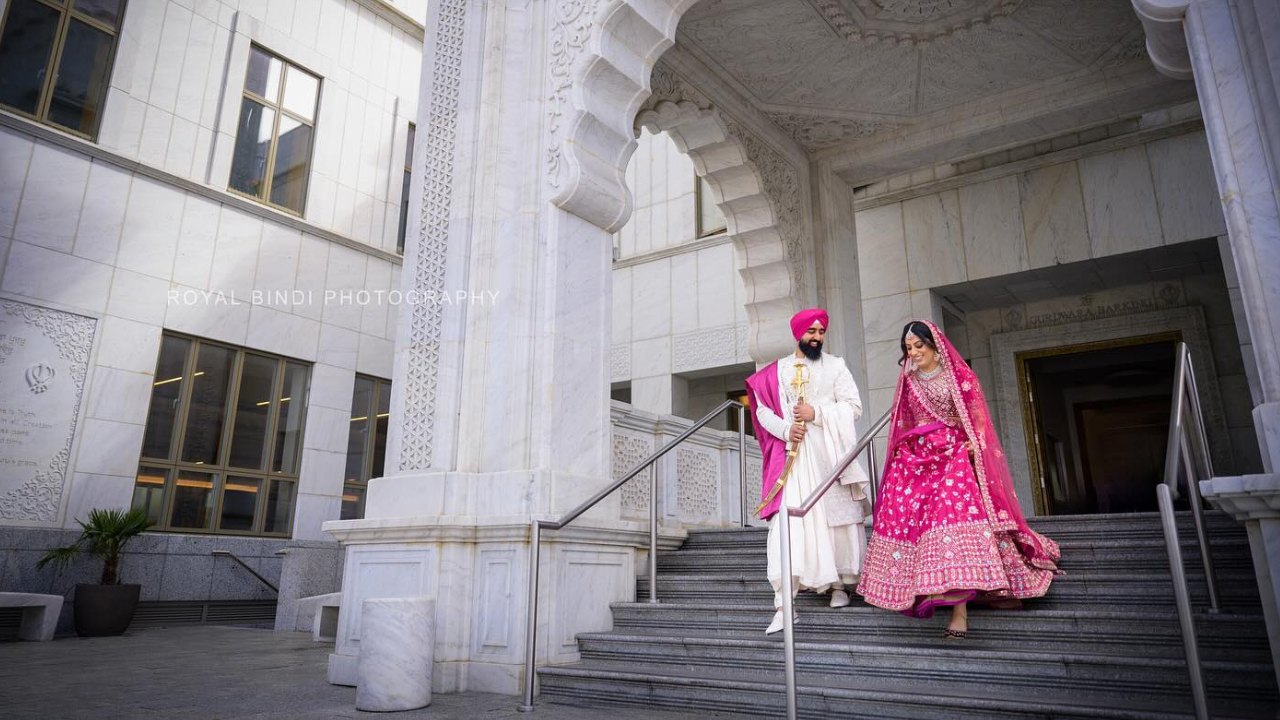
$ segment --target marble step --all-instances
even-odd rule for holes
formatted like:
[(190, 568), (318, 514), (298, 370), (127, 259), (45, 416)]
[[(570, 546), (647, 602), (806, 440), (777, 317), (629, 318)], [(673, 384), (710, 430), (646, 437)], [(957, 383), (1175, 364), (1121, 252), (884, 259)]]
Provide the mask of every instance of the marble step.
[[(1134, 514), (1077, 516), (1034, 518), (1028, 522), (1033, 528), (1065, 547), (1078, 543), (1088, 544), (1140, 540), (1163, 543), (1163, 532), (1157, 514)], [(692, 530), (682, 549), (704, 549), (764, 547), (767, 531), (765, 527)], [(1211, 512), (1206, 514), (1206, 532), (1212, 544), (1231, 539), (1247, 541), (1247, 533), (1242, 525), (1223, 513)], [(1180, 540), (1184, 543), (1195, 543), (1193, 520), (1189, 511), (1184, 511), (1177, 516)]]
[[(1186, 697), (1167, 693), (1102, 694), (1090, 695), (1057, 688), (1052, 685), (1012, 690), (994, 688), (987, 683), (942, 681), (906, 686), (895, 680), (844, 675), (798, 674), (797, 695), (799, 718), (900, 718), (907, 720), (963, 719), (968, 720), (1046, 718), (1102, 718), (1116, 720), (1169, 720), (1193, 717)], [(734, 667), (698, 668), (697, 672), (635, 663), (584, 663), (547, 667), (538, 671), (542, 699), (603, 708), (622, 706), (680, 708), (696, 718), (700, 711), (718, 711), (776, 717), (785, 710), (784, 686), (779, 672), (768, 680)], [(1276, 703), (1225, 699), (1211, 698), (1211, 713), (1216, 719), (1274, 717)]]
[[(855, 677), (926, 687), (938, 682), (964, 680), (1013, 691), (1045, 686), (1087, 694), (1169, 693), (1190, 696), (1186, 663), (1181, 659), (1011, 647), (999, 648), (948, 643), (938, 636), (931, 642), (916, 644), (881, 644), (834, 642), (798, 642), (795, 649), (798, 673)], [(782, 644), (762, 638), (691, 638), (674, 635), (631, 634), (616, 632), (579, 635), (582, 665), (594, 668), (630, 663), (658, 669), (665, 673), (703, 674), (709, 669), (729, 666), (763, 682), (777, 678), (783, 670)], [(1210, 693), (1221, 698), (1269, 701), (1276, 700), (1276, 685), (1270, 662), (1204, 661), (1203, 671)]]
[[(1168, 574), (1095, 574), (1069, 574), (1056, 577), (1047, 596), (1027, 601), (1027, 605), (1042, 608), (1087, 605), (1172, 608), (1175, 602), (1171, 580)], [(659, 600), (673, 602), (716, 602), (728, 604), (763, 604), (772, 602), (773, 589), (761, 573), (730, 572), (719, 573), (677, 574), (659, 574), (657, 584)], [(1224, 573), (1218, 575), (1218, 590), (1222, 605), (1231, 608), (1257, 608), (1260, 602), (1256, 582), (1252, 576)], [(1187, 578), (1193, 605), (1206, 605), (1208, 601), (1203, 576), (1189, 574)], [(648, 594), (648, 578), (637, 578), (637, 598), (646, 598)]]
[[(993, 650), (1011, 649), (1106, 654), (1180, 659), (1184, 657), (1178, 621), (1172, 609), (1117, 612), (1104, 608), (1061, 610), (1045, 609), (1002, 611), (976, 607), (970, 611), (971, 634), (965, 646)], [(748, 605), (615, 603), (612, 607), (615, 632), (707, 638), (766, 640), (781, 644), (781, 634), (765, 636), (763, 631), (775, 612), (769, 604)], [(809, 642), (933, 645), (945, 624), (945, 612), (926, 622), (861, 604), (833, 610), (814, 597), (803, 593), (796, 604), (801, 620), (795, 625), (797, 639)], [(1203, 659), (1263, 663), (1271, 661), (1262, 614), (1197, 613), (1196, 626)]]
[[(1166, 547), (1162, 541), (1103, 541), (1085, 544), (1073, 543), (1064, 545), (1061, 567), (1070, 574), (1079, 571), (1169, 572)], [(694, 572), (732, 570), (754, 571), (763, 574), (767, 565), (763, 546), (746, 548), (693, 548), (658, 554), (658, 572)], [(1215, 570), (1219, 573), (1234, 571), (1245, 573), (1252, 572), (1253, 565), (1246, 538), (1233, 538), (1216, 542), (1211, 549)], [(1184, 566), (1190, 572), (1202, 572), (1198, 546), (1193, 540), (1181, 543)]]

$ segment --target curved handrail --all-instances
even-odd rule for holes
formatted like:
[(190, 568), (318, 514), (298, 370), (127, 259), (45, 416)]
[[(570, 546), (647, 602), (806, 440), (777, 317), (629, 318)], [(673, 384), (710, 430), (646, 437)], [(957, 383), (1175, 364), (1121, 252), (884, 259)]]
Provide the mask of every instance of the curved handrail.
[[(541, 533), (542, 529), (555, 530), (563, 528), (635, 477), (726, 410), (736, 407), (738, 416), (739, 479), (741, 487), (740, 504), (741, 521), (744, 527), (748, 524), (745, 503), (746, 494), (745, 405), (733, 400), (727, 400), (695, 422), (683, 432), (635, 466), (627, 473), (555, 521), (538, 519), (531, 520), (530, 553), (529, 563), (530, 571), (525, 650), (526, 649), (523, 703), (517, 707), (520, 712), (530, 712), (534, 709), (533, 698), (536, 652), (537, 599)], [(656, 588), (657, 530), (657, 494), (656, 473), (650, 475), (648, 578), (649, 603), (657, 604)]]
[[(794, 635), (791, 559), (790, 522), (780, 522), (782, 588), (784, 624), (784, 670), (786, 685), (787, 719), (796, 720), (796, 694)], [(809, 513), (821, 498), (837, 481), (862, 452), (872, 445), (874, 438), (889, 422), (891, 412), (886, 411), (865, 433), (854, 447), (835, 467), (820, 486), (813, 491), (798, 508), (787, 506), (783, 498), (783, 512), (789, 517), (803, 517)]]

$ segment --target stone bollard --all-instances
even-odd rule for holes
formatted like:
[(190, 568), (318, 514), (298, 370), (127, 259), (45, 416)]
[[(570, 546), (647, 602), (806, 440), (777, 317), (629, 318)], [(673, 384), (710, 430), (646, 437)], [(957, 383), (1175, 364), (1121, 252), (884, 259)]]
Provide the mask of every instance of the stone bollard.
[(356, 710), (377, 712), (413, 710), (430, 705), (433, 658), (434, 628), (434, 599), (426, 597), (366, 599), (362, 607), (357, 683)]

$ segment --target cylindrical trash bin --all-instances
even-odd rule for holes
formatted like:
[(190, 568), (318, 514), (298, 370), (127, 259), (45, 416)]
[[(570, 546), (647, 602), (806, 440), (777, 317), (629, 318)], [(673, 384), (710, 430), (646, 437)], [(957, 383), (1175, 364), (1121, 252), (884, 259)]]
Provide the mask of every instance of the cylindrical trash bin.
[(421, 708), (430, 704), (434, 637), (434, 599), (426, 597), (368, 599), (364, 601), (361, 614), (360, 645), (357, 678), (356, 709), (364, 711), (403, 711)]

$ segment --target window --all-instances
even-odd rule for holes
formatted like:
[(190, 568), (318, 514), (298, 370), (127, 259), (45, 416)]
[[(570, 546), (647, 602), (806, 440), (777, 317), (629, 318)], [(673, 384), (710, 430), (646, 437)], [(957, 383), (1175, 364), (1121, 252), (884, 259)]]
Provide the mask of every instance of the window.
[(716, 204), (709, 184), (702, 177), (697, 177), (695, 194), (696, 202), (696, 236), (700, 238), (725, 232), (727, 228), (725, 218)]
[(125, 0), (10, 0), (0, 33), (0, 106), (91, 139), (96, 137), (106, 96), (121, 19), (124, 13)]
[(409, 123), (408, 127), (402, 183), (402, 194), (400, 206), (399, 226), (396, 250), (397, 254), (403, 254), (404, 250), (406, 237), (413, 150), (415, 140), (416, 128), (413, 123)]
[(368, 482), (372, 478), (383, 476), (384, 471), (389, 413), (391, 382), (357, 374), (355, 381), (350, 422), (343, 498), (340, 519), (363, 519)]
[(167, 333), (163, 338), (155, 376), (138, 475), (135, 484), (132, 507), (144, 509), (158, 530), (289, 536), (298, 481), (309, 367), (296, 361)]
[(302, 214), (306, 197), (320, 81), (318, 77), (253, 45), (251, 49), (233, 154), (230, 188), (294, 213)]

